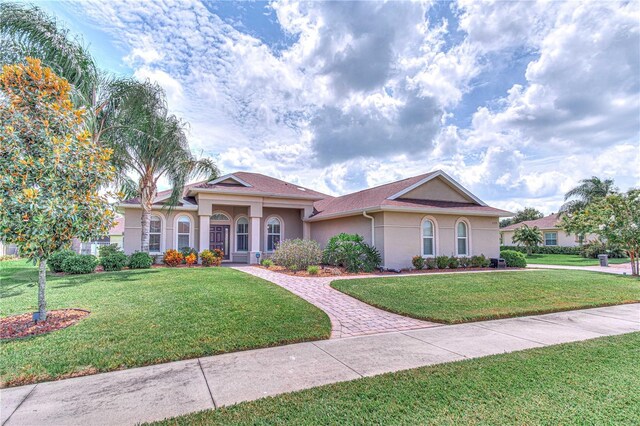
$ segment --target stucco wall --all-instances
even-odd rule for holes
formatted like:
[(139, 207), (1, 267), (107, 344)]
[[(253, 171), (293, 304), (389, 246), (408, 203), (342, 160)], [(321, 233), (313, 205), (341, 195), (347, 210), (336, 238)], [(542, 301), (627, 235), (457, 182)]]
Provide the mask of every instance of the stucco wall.
[[(435, 234), (436, 256), (441, 255), (451, 256), (456, 254), (455, 223), (463, 217), (452, 215), (427, 215), (415, 213), (384, 212), (384, 224), (376, 224), (384, 229), (384, 266), (388, 268), (406, 268), (410, 266), (412, 257), (421, 254), (422, 237), (421, 232), (421, 224), (424, 217), (429, 216), (436, 224)], [(499, 253), (498, 217), (478, 217), (468, 216), (463, 218), (469, 225), (470, 230), (469, 249), (469, 255), (478, 255), (483, 254), (488, 257), (497, 257)]]
[[(178, 217), (183, 215), (189, 217), (191, 221), (191, 235), (190, 239), (192, 247), (198, 247), (198, 237), (199, 233), (197, 216), (195, 212), (189, 211), (174, 210), (170, 212), (163, 210), (154, 211), (151, 213), (160, 217), (162, 221), (161, 252), (175, 247), (176, 231), (175, 225)], [(130, 254), (141, 249), (141, 209), (126, 208), (124, 212), (125, 222), (125, 228), (123, 240), (123, 248), (126, 254)]]
[(444, 201), (461, 202), (470, 202), (471, 200), (465, 195), (455, 188), (451, 186), (442, 179), (438, 177), (426, 183), (403, 195), (401, 198), (423, 199)]
[(266, 252), (266, 221), (272, 216), (278, 216), (284, 223), (283, 227), (284, 235), (282, 235), (282, 239), (303, 239), (303, 225), (300, 209), (274, 208), (269, 208), (265, 207), (263, 210), (263, 216), (261, 220), (261, 251)]

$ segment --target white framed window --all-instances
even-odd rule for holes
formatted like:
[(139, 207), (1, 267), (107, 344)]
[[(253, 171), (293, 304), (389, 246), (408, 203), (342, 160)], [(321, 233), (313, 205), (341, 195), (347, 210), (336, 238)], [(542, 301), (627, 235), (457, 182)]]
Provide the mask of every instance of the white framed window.
[(162, 250), (161, 244), (162, 238), (162, 220), (159, 216), (155, 215), (151, 215), (150, 219), (149, 242), (149, 252), (154, 253), (160, 253)]
[(547, 246), (556, 246), (557, 244), (557, 232), (545, 232), (544, 235), (544, 245)]
[(249, 222), (248, 218), (243, 216), (238, 219), (236, 223), (236, 251), (241, 252), (247, 252), (249, 249)]
[(271, 217), (267, 219), (266, 226), (266, 251), (271, 252), (275, 250), (278, 244), (281, 240), (282, 232), (282, 220), (278, 217)]
[(179, 251), (184, 248), (191, 248), (191, 221), (189, 217), (183, 215), (178, 218), (176, 228), (177, 226), (176, 235), (177, 235), (176, 240), (176, 247)]
[(435, 238), (435, 223), (431, 219), (425, 218), (422, 223), (422, 257), (431, 257), (435, 256), (436, 251)]
[(458, 221), (456, 225), (456, 254), (459, 256), (469, 256), (469, 231), (468, 224), (464, 221)]

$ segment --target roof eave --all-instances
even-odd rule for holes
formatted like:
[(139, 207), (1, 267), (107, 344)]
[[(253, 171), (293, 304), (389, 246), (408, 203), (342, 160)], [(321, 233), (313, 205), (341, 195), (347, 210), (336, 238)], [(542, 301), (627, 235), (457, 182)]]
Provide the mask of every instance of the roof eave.
[(255, 191), (220, 191), (219, 189), (203, 188), (190, 188), (188, 194), (192, 193), (196, 194), (200, 192), (204, 193), (208, 193), (226, 195), (243, 195), (267, 197), (276, 198), (283, 198), (300, 199), (313, 201), (317, 201), (325, 199), (326, 197), (298, 195), (293, 195), (274, 193), (270, 193)]
[(412, 213), (410, 212), (429, 214), (456, 214), (466, 216), (500, 217), (509, 217), (513, 213), (501, 210), (488, 212), (478, 211), (471, 211), (462, 209), (448, 208), (433, 208), (413, 207), (391, 206), (382, 206), (377, 206), (340, 212), (318, 217), (317, 218), (313, 216), (305, 221), (310, 222), (317, 222), (326, 220), (359, 215), (363, 213), (363, 212), (372, 213), (383, 211), (406, 212)]

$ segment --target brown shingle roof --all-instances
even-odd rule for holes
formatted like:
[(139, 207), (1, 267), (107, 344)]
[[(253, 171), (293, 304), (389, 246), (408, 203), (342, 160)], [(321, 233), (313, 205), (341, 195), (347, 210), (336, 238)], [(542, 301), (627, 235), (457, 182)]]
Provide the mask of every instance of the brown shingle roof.
[(556, 213), (539, 219), (526, 221), (515, 224), (502, 228), (501, 231), (508, 231), (517, 229), (525, 225), (532, 227), (536, 226), (540, 229), (549, 229), (556, 228), (559, 221), (559, 214)]
[(244, 172), (238, 172), (230, 174), (250, 185), (250, 187), (217, 183), (218, 184), (211, 184), (206, 182), (202, 182), (190, 188), (197, 191), (198, 188), (213, 189), (221, 193), (236, 193), (261, 194), (275, 196), (291, 197), (312, 199), (316, 200), (328, 198), (332, 198), (331, 196), (294, 184), (261, 174)]

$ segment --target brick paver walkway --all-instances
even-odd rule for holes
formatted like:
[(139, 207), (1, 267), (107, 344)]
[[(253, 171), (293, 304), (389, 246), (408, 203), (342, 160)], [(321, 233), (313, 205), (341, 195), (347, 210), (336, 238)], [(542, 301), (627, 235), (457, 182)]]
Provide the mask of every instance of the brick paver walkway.
[(373, 307), (332, 288), (329, 283), (337, 278), (329, 277), (312, 278), (306, 277), (297, 277), (252, 266), (237, 266), (233, 268), (258, 277), (276, 284), (290, 291), (326, 312), (332, 322), (332, 329), (331, 338), (339, 338), (389, 332), (411, 330), (442, 325), (436, 323), (414, 319), (395, 314)]

